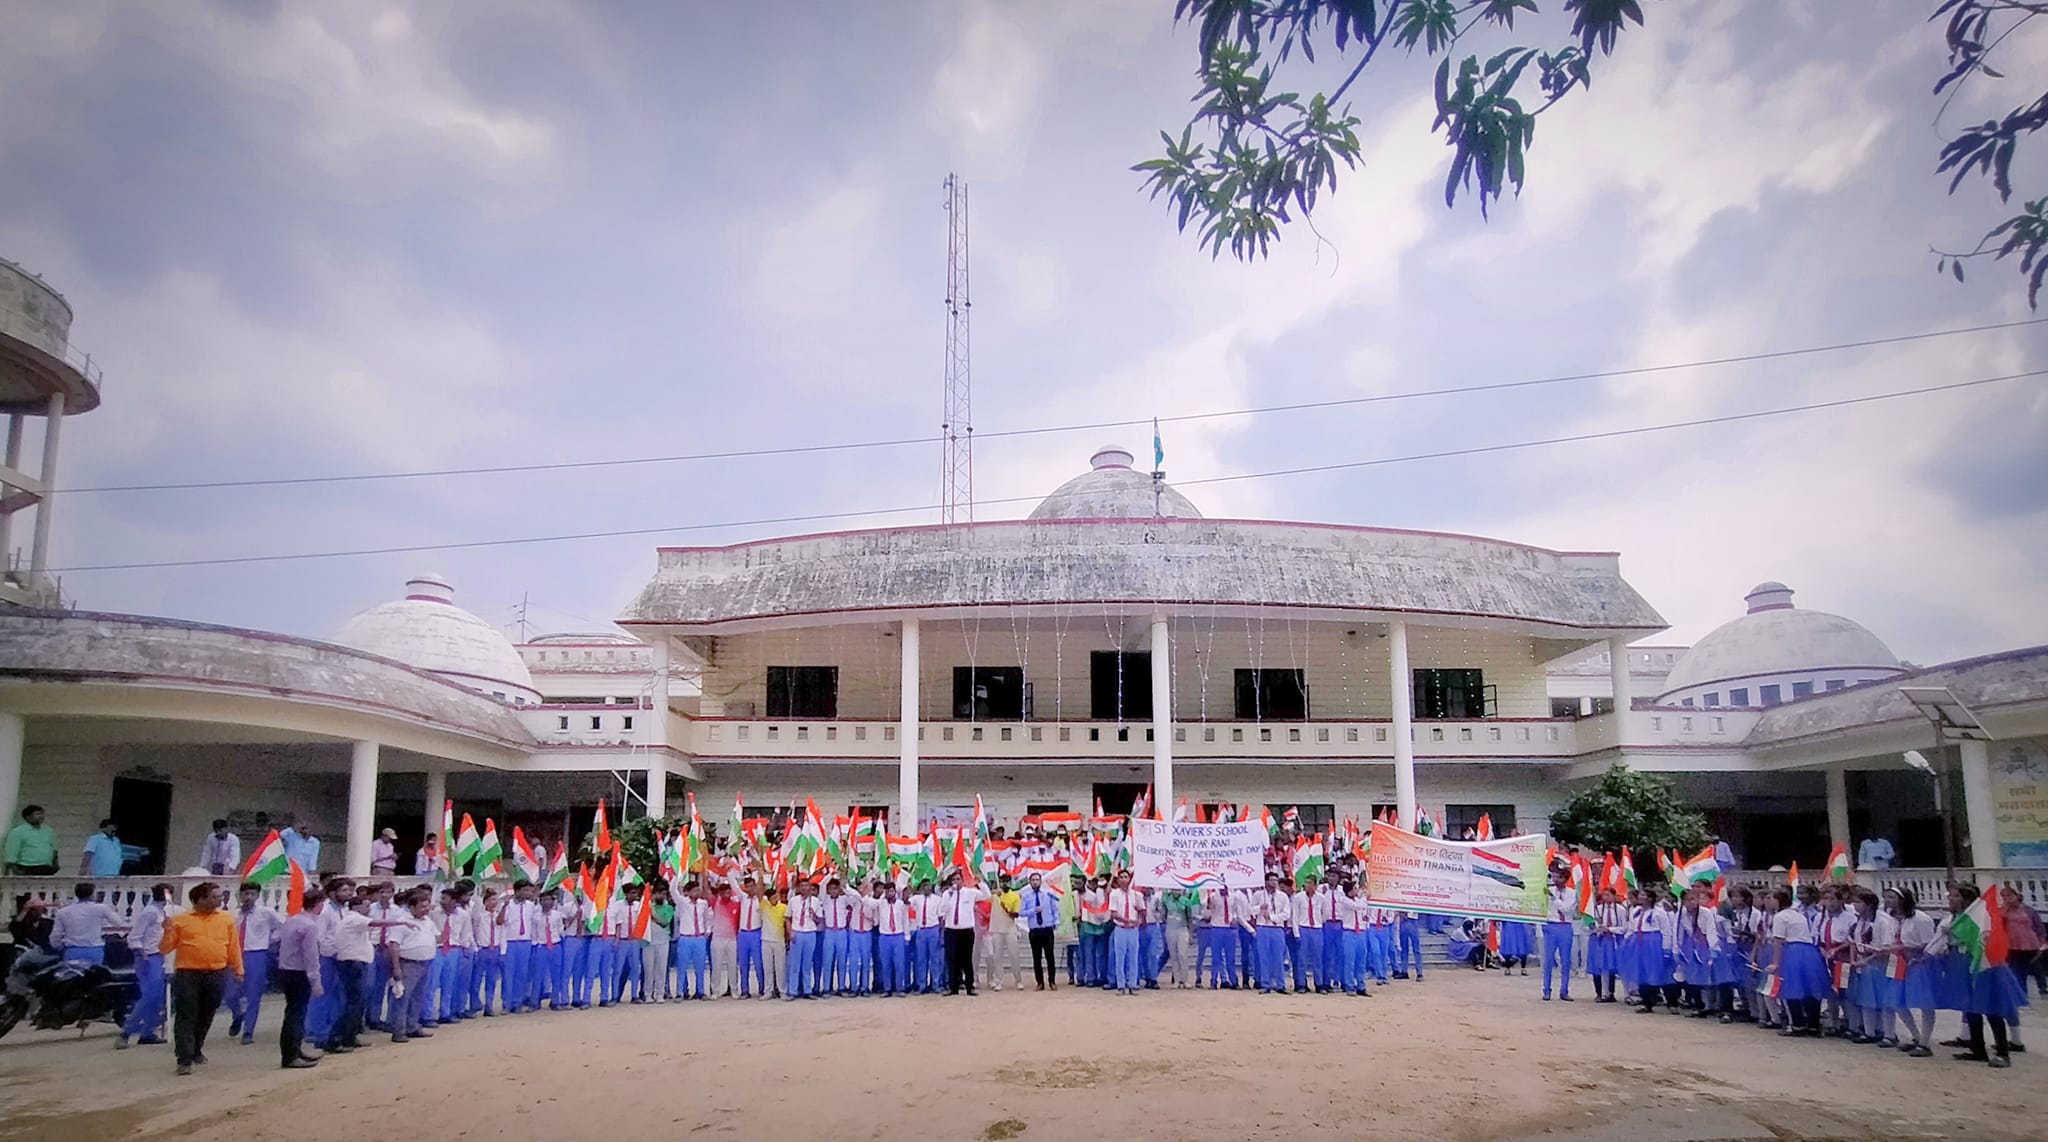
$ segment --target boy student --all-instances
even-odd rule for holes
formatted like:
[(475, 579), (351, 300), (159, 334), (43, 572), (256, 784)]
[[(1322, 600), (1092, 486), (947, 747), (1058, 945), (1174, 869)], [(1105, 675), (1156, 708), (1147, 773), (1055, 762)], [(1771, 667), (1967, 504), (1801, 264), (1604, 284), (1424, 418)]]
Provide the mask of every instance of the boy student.
[(876, 938), (877, 990), (892, 997), (910, 992), (909, 947), (912, 933), (909, 902), (899, 897), (896, 885), (892, 882), (883, 885), (878, 913)]
[(735, 902), (735, 953), (738, 997), (745, 998), (755, 995), (765, 998), (769, 993), (764, 962), (764, 923), (761, 884), (753, 875), (746, 875), (741, 882), (741, 890)]
[(264, 993), (269, 983), (272, 945), (284, 922), (284, 917), (273, 909), (260, 903), (260, 888), (244, 882), (240, 887), (238, 905), (231, 918), (236, 930), (242, 970), (236, 973), (241, 985), (230, 998), (231, 1019), (229, 1033), (245, 1045), (251, 1044)]
[(414, 1038), (429, 1037), (434, 1033), (428, 1028), (432, 991), (431, 978), (438, 959), (438, 938), (440, 924), (433, 916), (433, 896), (431, 890), (423, 886), (413, 889), (401, 902), (407, 911), (389, 930), (389, 937), (385, 945), (390, 962), (391, 989), (394, 1002), (389, 1015), (393, 1043), (405, 1043)]
[(304, 1054), (308, 1002), (324, 993), (318, 946), (323, 925), (324, 895), (319, 887), (308, 887), (303, 894), (301, 911), (289, 918), (282, 929), (277, 946), (276, 979), (286, 1002), (279, 1037), (281, 1066), (288, 1069), (309, 1068), (317, 1063), (318, 1057)]

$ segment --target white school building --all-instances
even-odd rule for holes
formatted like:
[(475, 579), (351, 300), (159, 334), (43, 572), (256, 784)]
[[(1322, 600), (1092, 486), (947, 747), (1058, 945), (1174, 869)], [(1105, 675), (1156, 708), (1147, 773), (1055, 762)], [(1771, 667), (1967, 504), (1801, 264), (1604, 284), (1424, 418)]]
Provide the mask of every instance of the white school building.
[[(1730, 621), (1690, 648), (1657, 642), (1666, 621), (1624, 578), (1617, 553), (1554, 551), (1501, 539), (1307, 522), (1213, 519), (1120, 448), (1105, 447), (1023, 519), (854, 530), (655, 552), (652, 576), (608, 632), (546, 636), (521, 644), (460, 606), (451, 584), (427, 574), (325, 639), (48, 606), (54, 592), (31, 574), (9, 580), (23, 606), (0, 603), (0, 822), (31, 802), (45, 807), (67, 875), (100, 817), (116, 818), (136, 876), (179, 872), (194, 863), (210, 820), (224, 817), (248, 844), (286, 823), (323, 838), (323, 867), (365, 874), (377, 830), (397, 831), (403, 873), (444, 802), (549, 845), (578, 840), (601, 796), (633, 816), (681, 813), (685, 791), (722, 824), (736, 796), (762, 816), (814, 798), (827, 813), (886, 813), (896, 829), (969, 810), (977, 793), (998, 819), (1045, 811), (1123, 811), (1148, 784), (1162, 806), (1258, 803), (1299, 808), (1304, 829), (1421, 805), (1454, 832), (1488, 813), (1497, 828), (1539, 832), (1559, 805), (1616, 763), (1669, 776), (1751, 868), (1822, 862), (1831, 844), (1885, 838), (1905, 867), (1943, 864), (1937, 781), (1953, 814), (1957, 864), (1983, 870), (2048, 865), (2048, 646), (1911, 669), (1855, 621), (1799, 607), (1785, 584), (1730, 585)], [(5, 482), (22, 483), (24, 418), (63, 410), (0, 363), (0, 395), (11, 415)], [(1937, 750), (1934, 710), (1955, 721)], [(2041, 892), (2040, 873), (2011, 877)]]

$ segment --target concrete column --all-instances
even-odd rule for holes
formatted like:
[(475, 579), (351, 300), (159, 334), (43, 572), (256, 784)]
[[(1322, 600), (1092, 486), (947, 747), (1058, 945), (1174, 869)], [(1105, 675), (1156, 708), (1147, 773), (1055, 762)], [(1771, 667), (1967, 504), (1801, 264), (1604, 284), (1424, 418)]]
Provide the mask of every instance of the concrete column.
[[(19, 470), (25, 423), (25, 417), (18, 413), (9, 416), (4, 455), (4, 466), (9, 469)], [(0, 569), (4, 569), (11, 557), (11, 523), (14, 512), (0, 513)]]
[(651, 818), (664, 817), (666, 813), (667, 758), (664, 751), (658, 747), (650, 752), (646, 775), (646, 815)]
[[(447, 775), (445, 769), (429, 769), (425, 774), (426, 787), (425, 796), (425, 826), (422, 833), (440, 835), (444, 821), (444, 809), (447, 801), (446, 782)], [(453, 838), (441, 837), (440, 844), (444, 849)]]
[(644, 712), (648, 724), (639, 739), (649, 744), (652, 751), (646, 777), (646, 812), (651, 819), (666, 816), (667, 759), (666, 752), (669, 715), (669, 687), (670, 645), (668, 633), (664, 631), (656, 635), (652, 645), (653, 672), (651, 709)]
[(1395, 784), (1397, 812), (1400, 829), (1415, 829), (1417, 800), (1415, 783), (1412, 712), (1412, 679), (1409, 666), (1406, 626), (1402, 619), (1389, 622), (1388, 638), (1390, 657), (1390, 675), (1393, 722)]
[(1611, 684), (1616, 721), (1616, 745), (1626, 744), (1628, 739), (1626, 731), (1630, 721), (1629, 714), (1632, 707), (1632, 696), (1628, 645), (1623, 637), (1609, 639)]
[(47, 568), (57, 473), (58, 445), (65, 404), (62, 392), (51, 395), (48, 411), (44, 446), (41, 464), (42, 500), (37, 504), (30, 570), (39, 574)]
[(367, 877), (371, 870), (371, 846), (374, 836), (374, 822), (378, 773), (379, 747), (377, 742), (360, 740), (353, 743), (352, 750), (346, 833), (345, 872), (352, 877)]
[(1969, 835), (1971, 862), (1977, 868), (2000, 868), (2002, 864), (1996, 828), (1996, 817), (1993, 799), (1988, 743), (1976, 740), (1962, 740), (1959, 747), (1964, 805)]
[(1172, 702), (1170, 625), (1164, 613), (1152, 616), (1150, 634), (1154, 782), (1154, 803), (1162, 819), (1171, 819), (1174, 783), (1172, 764)]
[(920, 715), (919, 694), (920, 675), (919, 620), (913, 617), (902, 620), (900, 629), (901, 657), (900, 713), (898, 730), (899, 750), (899, 811), (902, 819), (892, 824), (899, 836), (919, 832), (919, 750), (918, 735)]
[(1825, 770), (1828, 821), (1831, 845), (1840, 846), (1850, 853), (1854, 861), (1854, 845), (1851, 837), (1846, 778), (1846, 770), (1837, 765)]
[(20, 786), (23, 768), (25, 731), (25, 720), (20, 714), (0, 713), (0, 834), (19, 822)]

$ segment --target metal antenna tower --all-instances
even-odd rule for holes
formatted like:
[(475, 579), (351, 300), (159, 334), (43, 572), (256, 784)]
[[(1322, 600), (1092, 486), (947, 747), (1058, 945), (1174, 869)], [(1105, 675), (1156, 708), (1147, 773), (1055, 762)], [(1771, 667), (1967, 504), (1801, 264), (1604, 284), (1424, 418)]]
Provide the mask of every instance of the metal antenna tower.
[(942, 523), (973, 521), (972, 444), (972, 406), (970, 360), (970, 323), (968, 193), (966, 183), (950, 172), (944, 183), (948, 221), (948, 253), (945, 302), (948, 316), (944, 379)]

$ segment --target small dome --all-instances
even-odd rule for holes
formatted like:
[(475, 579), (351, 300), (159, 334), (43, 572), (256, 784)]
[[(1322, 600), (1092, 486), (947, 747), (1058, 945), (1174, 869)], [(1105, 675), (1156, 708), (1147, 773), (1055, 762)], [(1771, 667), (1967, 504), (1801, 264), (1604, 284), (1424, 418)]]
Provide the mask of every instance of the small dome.
[(453, 588), (439, 575), (420, 575), (407, 582), (404, 598), (375, 606), (349, 620), (337, 637), (336, 642), (435, 674), (464, 687), (520, 704), (539, 702), (530, 672), (509, 639), (481, 618), (453, 604)]
[(1164, 517), (1200, 519), (1203, 515), (1183, 494), (1161, 483), (1156, 500), (1152, 475), (1134, 470), (1134, 453), (1112, 444), (1098, 449), (1090, 458), (1091, 470), (1066, 482), (1044, 499), (1029, 515), (1030, 520), (1133, 519)]
[(1795, 681), (1830, 680), (1852, 683), (1902, 673), (1898, 659), (1876, 635), (1848, 618), (1822, 612), (1798, 609), (1792, 604), (1793, 590), (1780, 582), (1764, 582), (1745, 595), (1748, 613), (1710, 632), (1681, 657), (1666, 680), (1666, 689), (1658, 701), (1664, 705), (1685, 697), (1698, 697), (1710, 687), (1767, 683), (1784, 676), (1800, 675)]

